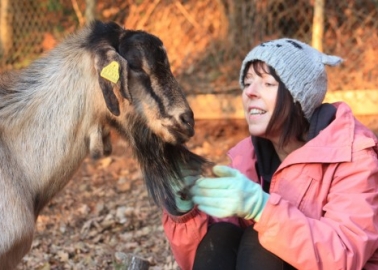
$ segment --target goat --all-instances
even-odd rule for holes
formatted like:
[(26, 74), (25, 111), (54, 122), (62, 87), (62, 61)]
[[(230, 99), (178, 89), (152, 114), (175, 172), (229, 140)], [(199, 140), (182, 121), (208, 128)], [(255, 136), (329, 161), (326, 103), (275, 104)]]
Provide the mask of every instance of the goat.
[(27, 68), (17, 71), (5, 72), (0, 77), (0, 270), (14, 269), (25, 254), (29, 251), (32, 242), (36, 219), (43, 208), (68, 182), (88, 154), (95, 159), (111, 153), (110, 131), (115, 130), (128, 142), (140, 164), (148, 191), (156, 203), (161, 204), (164, 200), (172, 203), (173, 195), (170, 183), (182, 177), (180, 167), (184, 165), (199, 171), (207, 161), (203, 158), (189, 151), (184, 145), (194, 134), (194, 116), (183, 92), (171, 71), (167, 55), (162, 42), (158, 37), (141, 30), (127, 30), (113, 22), (105, 23), (96, 21), (68, 37), (47, 54), (36, 60)]

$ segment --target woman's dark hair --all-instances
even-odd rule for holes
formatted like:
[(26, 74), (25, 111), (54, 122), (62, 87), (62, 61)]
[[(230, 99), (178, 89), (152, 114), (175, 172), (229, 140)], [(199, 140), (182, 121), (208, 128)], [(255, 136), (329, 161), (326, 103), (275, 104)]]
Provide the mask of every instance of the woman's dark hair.
[[(309, 128), (309, 122), (305, 117), (299, 102), (294, 102), (293, 97), (272, 67), (268, 65), (265, 66), (263, 61), (255, 60), (247, 65), (244, 71), (244, 78), (250, 65), (252, 65), (255, 72), (259, 77), (264, 72), (274, 77), (279, 84), (277, 93), (276, 104), (273, 114), (268, 124), (265, 134), (275, 134), (280, 132), (278, 145), (281, 149), (294, 138), (299, 141), (305, 141), (305, 136)], [(266, 70), (266, 66), (267, 66), (268, 70)]]

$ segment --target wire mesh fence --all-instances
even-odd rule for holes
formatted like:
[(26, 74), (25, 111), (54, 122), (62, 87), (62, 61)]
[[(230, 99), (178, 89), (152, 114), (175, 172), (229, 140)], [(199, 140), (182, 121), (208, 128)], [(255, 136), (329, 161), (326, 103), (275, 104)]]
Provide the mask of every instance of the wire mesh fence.
[[(173, 71), (182, 81), (184, 85), (191, 93), (221, 91), (236, 88), (240, 64), (245, 55), (255, 44), (274, 38), (287, 37), (296, 38), (311, 44), (313, 24), (314, 5), (312, 0), (179, 0), (111, 0), (96, 0), (96, 18), (106, 21), (111, 20), (119, 23), (130, 29), (143, 29), (159, 36), (163, 41), (168, 51)], [(322, 41), (324, 53), (340, 55), (346, 60), (341, 67), (329, 69), (329, 90), (358, 89), (376, 89), (378, 84), (378, 19), (378, 0), (326, 1), (324, 11), (324, 36)], [(26, 66), (33, 60), (52, 48), (65, 36), (80, 27), (86, 4), (86, 0), (0, 0), (0, 70), (18, 69)], [(196, 89), (192, 86), (194, 81), (198, 83)]]
[(0, 0), (0, 35), (1, 39), (0, 46), (0, 70), (18, 69), (27, 66), (33, 60), (38, 57), (44, 52), (52, 48), (67, 32), (72, 31), (75, 26), (76, 19), (72, 7), (68, 1), (54, 1), (44, 0), (40, 1), (22, 0), (16, 0), (8, 1)]

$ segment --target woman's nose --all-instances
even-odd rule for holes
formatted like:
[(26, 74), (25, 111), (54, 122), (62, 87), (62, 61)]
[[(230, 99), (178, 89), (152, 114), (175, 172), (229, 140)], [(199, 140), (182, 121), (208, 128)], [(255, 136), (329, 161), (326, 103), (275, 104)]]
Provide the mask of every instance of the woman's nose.
[(250, 97), (257, 97), (258, 95), (258, 86), (256, 82), (251, 82), (245, 90), (246, 95)]

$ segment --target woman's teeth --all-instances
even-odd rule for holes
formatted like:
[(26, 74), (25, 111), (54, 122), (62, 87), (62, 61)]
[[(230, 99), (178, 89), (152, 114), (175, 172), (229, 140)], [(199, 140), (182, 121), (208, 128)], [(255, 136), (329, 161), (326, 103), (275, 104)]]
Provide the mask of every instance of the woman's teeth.
[(260, 115), (265, 113), (267, 112), (259, 109), (254, 108), (250, 110), (249, 113), (251, 115)]

